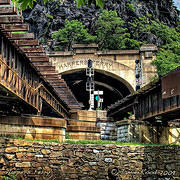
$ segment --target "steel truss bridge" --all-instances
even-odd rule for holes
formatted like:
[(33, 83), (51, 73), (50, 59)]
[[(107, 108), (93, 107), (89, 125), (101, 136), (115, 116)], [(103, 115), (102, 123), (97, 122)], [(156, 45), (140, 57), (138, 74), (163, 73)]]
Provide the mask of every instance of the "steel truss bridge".
[(29, 25), (24, 23), (23, 18), (21, 14), (17, 9), (15, 5), (9, 0), (0, 0), (0, 114), (19, 114), (23, 113), (26, 114), (34, 114), (51, 115), (59, 117), (69, 117), (69, 110), (73, 109), (81, 109), (82, 106), (80, 105), (68, 87), (66, 83), (61, 77), (49, 60), (49, 59), (43, 51), (43, 48), (39, 44), (38, 40), (34, 38), (34, 34), (29, 32)]

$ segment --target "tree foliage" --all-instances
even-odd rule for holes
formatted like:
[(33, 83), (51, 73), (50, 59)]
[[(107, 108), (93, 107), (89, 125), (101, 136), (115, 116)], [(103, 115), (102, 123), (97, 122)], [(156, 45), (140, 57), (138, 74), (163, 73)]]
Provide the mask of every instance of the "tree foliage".
[(151, 27), (152, 25), (151, 31), (162, 40), (162, 44), (160, 45), (159, 46), (159, 51), (158, 51), (156, 59), (154, 60), (152, 64), (154, 64), (156, 67), (157, 68), (157, 72), (159, 75), (163, 75), (174, 69), (179, 66), (180, 66), (180, 34), (175, 28), (171, 28), (166, 25), (163, 24), (158, 21), (153, 21)]
[(180, 66), (180, 43), (177, 39), (177, 41), (174, 41), (169, 44), (164, 45), (163, 47), (159, 49), (156, 59), (151, 63), (156, 66), (158, 75), (162, 76), (163, 75), (174, 69), (179, 66)]
[(73, 43), (91, 43), (95, 42), (96, 38), (96, 36), (94, 36), (88, 33), (88, 29), (84, 27), (86, 26), (82, 24), (82, 23), (77, 20), (70, 20), (72, 21), (65, 20), (65, 25), (63, 29), (59, 29), (58, 32), (53, 33), (52, 38), (56, 39), (60, 44), (61, 47), (68, 47), (68, 49), (70, 49)]
[[(98, 7), (103, 8), (104, 4), (103, 0), (95, 0), (97, 1), (89, 0), (75, 0), (77, 3), (77, 7), (79, 7), (85, 5), (89, 5), (93, 2), (95, 2), (97, 6), (100, 6)], [(33, 7), (33, 3), (38, 1), (36, 0), (13, 0), (13, 2), (17, 2), (20, 6), (22, 10), (24, 10), (28, 7), (32, 8)], [(43, 0), (44, 3), (47, 3), (48, 0)]]
[(122, 49), (138, 49), (140, 45), (140, 42), (133, 39), (130, 39), (130, 33), (128, 33), (128, 29), (124, 27), (124, 21), (117, 15), (116, 11), (110, 11), (104, 10), (98, 20), (97, 26), (97, 30), (95, 32), (96, 37), (88, 33), (88, 31), (82, 23), (77, 20), (68, 21), (67, 19), (65, 22), (65, 26), (63, 29), (59, 29), (58, 32), (54, 33), (51, 37), (55, 39), (60, 43), (61, 47), (59, 46), (61, 48), (67, 46), (69, 50), (70, 49), (72, 44), (75, 43), (91, 43), (96, 42), (101, 50)]
[(132, 35), (133, 39), (141, 39), (147, 44), (146, 40), (148, 36), (155, 38), (158, 43), (157, 44), (159, 49), (157, 55), (156, 59), (151, 63), (156, 66), (157, 71), (158, 75), (162, 76), (163, 75), (167, 73), (173, 69), (179, 66), (180, 66), (180, 29), (178, 25), (177, 28), (173, 28), (166, 26), (168, 25), (163, 24), (158, 20), (151, 20), (151, 15), (147, 15), (146, 17), (140, 17), (129, 23), (130, 32), (134, 32), (130, 35)]
[(139, 48), (140, 42), (137, 41), (133, 39), (130, 39), (130, 33), (128, 33), (128, 29), (124, 27), (125, 22), (119, 17), (118, 16), (116, 11), (111, 11), (103, 10), (99, 18), (98, 19), (96, 34), (97, 34), (97, 43), (99, 44), (99, 48), (102, 49), (135, 49)]

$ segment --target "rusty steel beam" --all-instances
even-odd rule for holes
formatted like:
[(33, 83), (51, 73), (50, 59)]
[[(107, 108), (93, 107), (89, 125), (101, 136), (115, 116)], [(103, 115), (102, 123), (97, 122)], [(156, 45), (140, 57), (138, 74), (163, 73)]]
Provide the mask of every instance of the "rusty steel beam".
[(11, 24), (18, 23), (22, 23), (23, 21), (23, 17), (22, 16), (14, 15), (10, 16), (2, 15), (4, 16), (0, 16), (0, 24), (6, 24), (13, 23)]
[(25, 39), (29, 40), (29, 39), (33, 40), (34, 38), (34, 34), (32, 33), (14, 33), (16, 34), (12, 33), (11, 34), (11, 40), (18, 40)]
[[(68, 107), (68, 110), (71, 106), (72, 107), (80, 109), (81, 108), (68, 87), (64, 80), (61, 80), (61, 76), (56, 72), (55, 68), (49, 60), (49, 59), (43, 51), (42, 47), (39, 46), (39, 42), (38, 41), (34, 39), (34, 34), (32, 33), (23, 33), (24, 32), (28, 32), (29, 28), (27, 24), (20, 24), (23, 23), (23, 18), (22, 16), (14, 15), (5, 15), (10, 13), (11, 14), (15, 12), (16, 10), (16, 6), (13, 10), (11, 6), (7, 6), (4, 8), (1, 6), (0, 10), (2, 10), (0, 14), (3, 14), (2, 16), (0, 15), (0, 25), (1, 23), (0, 29), (4, 34), (12, 43), (18, 49), (20, 53), (22, 52), (26, 54), (26, 55), (32, 63), (36, 70), (38, 69), (38, 75), (40, 71), (40, 77), (46, 81), (44, 82), (48, 82), (54, 89), (52, 92), (56, 94), (55, 97), (62, 98), (61, 104), (63, 100)], [(43, 99), (47, 102), (55, 109), (61, 113), (61, 107), (59, 110), (58, 105), (58, 101), (60, 101), (55, 99), (57, 98), (49, 98), (51, 95), (50, 91), (47, 95), (47, 90), (45, 86), (43, 92), (41, 88), (41, 95)], [(24, 97), (24, 98), (30, 102), (28, 95)], [(22, 33), (19, 33), (18, 31), (22, 31)], [(27, 94), (31, 92), (29, 92), (27, 90)], [(5, 9), (7, 9), (6, 13)]]
[(47, 80), (52, 80), (52, 81), (57, 79), (61, 80), (65, 80), (63, 79), (61, 79), (61, 75), (57, 74), (56, 75), (52, 75), (47, 77)]
[(54, 75), (57, 75), (57, 72), (55, 71), (50, 71), (46, 72), (44, 71), (40, 73), (44, 76)]
[(48, 62), (44, 61), (46, 62), (32, 62), (33, 65), (38, 66), (52, 66), (52, 62), (51, 64), (48, 60)]
[[(45, 56), (47, 55), (43, 52), (39, 52), (41, 53), (26, 53), (26, 54), (30, 59), (35, 58), (39, 58), (39, 59), (47, 57)], [(49, 59), (48, 60), (49, 62)]]
[(10, 25), (4, 24), (3, 27), (6, 32), (10, 32), (21, 31), (29, 31), (29, 25), (27, 24), (16, 24), (12, 25), (14, 24)]
[(53, 66), (36, 66), (40, 71), (41, 73), (45, 71), (47, 72), (51, 71), (55, 71), (55, 67)]
[(0, 6), (0, 15), (15, 15), (17, 13), (17, 9), (12, 6)]
[(25, 40), (17, 40), (15, 41), (18, 46), (38, 46), (39, 45), (39, 41), (37, 40), (27, 40), (29, 41)]
[(162, 77), (161, 81), (162, 85), (162, 98), (164, 99), (179, 95), (180, 95), (180, 67), (179, 70), (176, 70), (171, 72), (166, 75), (167, 76)]
[(43, 52), (43, 48), (39, 46), (40, 47), (30, 48), (20, 48), (26, 53), (39, 53)]
[(49, 80), (48, 82), (52, 84), (53, 85), (59, 84), (63, 84), (65, 82), (61, 79), (56, 79), (58, 80), (54, 79), (56, 80)]
[(44, 63), (44, 62), (48, 63), (49, 61), (50, 60), (46, 57), (40, 57), (36, 56), (38, 57), (31, 57), (30, 60), (33, 64), (36, 63)]
[(0, 0), (0, 5), (6, 5), (10, 4), (10, 0)]
[(53, 73), (55, 74), (43, 74), (43, 77), (48, 80), (51, 79), (57, 78), (59, 75), (58, 73)]

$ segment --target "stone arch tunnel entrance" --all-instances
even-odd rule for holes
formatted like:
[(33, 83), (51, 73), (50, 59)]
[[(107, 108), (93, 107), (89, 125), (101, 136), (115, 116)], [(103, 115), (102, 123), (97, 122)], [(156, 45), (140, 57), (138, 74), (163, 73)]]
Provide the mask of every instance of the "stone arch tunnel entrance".
[(146, 45), (142, 46), (139, 50), (121, 50), (99, 51), (98, 46), (95, 44), (74, 44), (72, 47), (73, 51), (61, 51), (53, 53), (48, 54), (52, 63), (56, 68), (57, 72), (65, 79), (68, 85), (71, 89), (79, 102), (81, 102), (85, 105), (84, 109), (88, 109), (88, 102), (89, 98), (88, 93), (85, 86), (87, 77), (84, 70), (88, 67), (88, 61), (90, 58), (93, 62), (93, 67), (95, 70), (95, 82), (96, 90), (104, 90), (104, 103), (103, 108), (106, 109), (110, 105), (126, 96), (135, 90), (136, 84), (136, 75), (135, 71), (136, 63), (135, 63), (137, 59), (141, 61), (143, 69), (142, 68), (143, 78), (143, 85), (149, 82), (149, 78), (155, 75), (155, 69), (151, 63), (153, 59), (155, 59), (157, 47), (153, 45)]
[[(113, 104), (117, 101), (128, 95), (132, 92), (134, 91), (130, 84), (124, 80), (117, 76), (117, 77), (111, 74), (104, 71), (99, 70), (95, 70), (94, 80), (95, 82), (95, 90), (99, 90), (104, 91), (103, 99), (104, 99), (103, 105), (103, 109), (106, 109), (109, 105)], [(89, 93), (86, 89), (86, 84), (87, 78), (85, 69), (77, 69), (79, 70), (67, 71), (61, 74), (63, 79), (65, 80), (73, 93), (79, 102), (80, 102), (84, 105), (84, 109), (89, 109), (89, 103), (88, 105), (89, 97)], [(95, 100), (95, 110), (97, 106), (97, 103)]]

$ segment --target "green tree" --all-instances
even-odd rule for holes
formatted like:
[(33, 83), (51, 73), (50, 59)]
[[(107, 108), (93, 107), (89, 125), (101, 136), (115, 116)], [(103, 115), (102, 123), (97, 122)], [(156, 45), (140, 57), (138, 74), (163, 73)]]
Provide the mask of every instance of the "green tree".
[(157, 71), (158, 75), (162, 76), (163, 75), (176, 68), (176, 67), (180, 66), (180, 43), (179, 41), (175, 41), (170, 44), (167, 44), (160, 48), (157, 54), (157, 55), (156, 59), (151, 63), (156, 66)]
[(178, 28), (171, 28), (164, 24), (163, 24), (158, 20), (152, 20), (150, 19), (151, 15), (147, 15), (146, 17), (144, 16), (145, 17), (136, 18), (133, 22), (129, 22), (129, 27), (132, 34), (133, 39), (144, 39), (142, 38), (147, 36), (146, 35), (150, 34), (157, 38), (159, 43), (160, 44), (157, 44), (159, 49), (157, 55), (156, 59), (151, 63), (156, 66), (157, 71), (158, 75), (162, 76), (163, 75), (167, 73), (173, 69), (179, 66), (180, 66), (180, 35), (179, 26), (176, 27)]
[(128, 33), (128, 29), (124, 27), (124, 21), (119, 17), (118, 16), (116, 11), (112, 11), (103, 10), (99, 18), (98, 19), (96, 34), (97, 34), (97, 42), (99, 46), (99, 48), (104, 50), (107, 49), (135, 49), (139, 48), (140, 44), (141, 43), (135, 40), (131, 39), (130, 38), (130, 34)]
[(166, 25), (163, 24), (158, 21), (152, 21), (152, 23), (151, 32), (153, 33), (162, 40), (162, 44), (160, 45), (159, 46), (159, 51), (158, 51), (156, 59), (152, 62), (156, 67), (158, 75), (162, 75), (161, 76), (165, 74), (179, 66), (180, 66), (180, 32), (178, 32), (175, 28), (171, 28)]
[(176, 30), (175, 28), (171, 28), (166, 25), (163, 24), (158, 20), (154, 21), (151, 21), (150, 29), (151, 33), (155, 35), (160, 38), (161, 38), (162, 42), (163, 42), (160, 46), (173, 43), (174, 41), (178, 41), (180, 37), (179, 35), (180, 35)]
[(131, 19), (133, 20), (131, 22), (127, 22), (128, 24), (129, 32), (131, 33), (131, 37), (134, 39), (139, 40), (139, 39), (144, 40), (144, 38), (143, 37), (150, 32), (150, 25), (149, 23), (151, 16), (149, 13), (147, 16), (143, 16), (138, 18)]
[(163, 24), (158, 20), (152, 20), (149, 18), (153, 17), (149, 14), (146, 16), (145, 16), (137, 18), (132, 22), (128, 22), (130, 31), (131, 31), (131, 36), (132, 34), (133, 39), (143, 39), (143, 36), (150, 34), (152, 34), (153, 35), (159, 39), (161, 43), (158, 44), (159, 47), (161, 47), (166, 44), (170, 44), (170, 43), (179, 39), (179, 35), (178, 31), (174, 28), (170, 28), (170, 27), (164, 24)]
[[(13, 0), (13, 2), (17, 2), (20, 6), (22, 10), (24, 10), (28, 7), (32, 8), (33, 6), (33, 2), (37, 2), (37, 0)], [(75, 0), (77, 3), (77, 7), (83, 6), (84, 5), (88, 5), (92, 3), (94, 1), (90, 0)], [(103, 8), (104, 4), (103, 0), (96, 0), (95, 3), (96, 1), (96, 5), (102, 8)], [(47, 3), (48, 0), (43, 0), (45, 4), (46, 3)]]
[(59, 29), (58, 32), (56, 32), (52, 34), (52, 38), (56, 39), (59, 43), (62, 48), (64, 47), (68, 47), (68, 49), (71, 49), (72, 44), (75, 43), (91, 43), (95, 42), (96, 38), (96, 36), (94, 36), (88, 33), (88, 29), (84, 27), (86, 26), (82, 24), (82, 23), (77, 20), (70, 20), (72, 21), (65, 20), (65, 25), (63, 29)]

